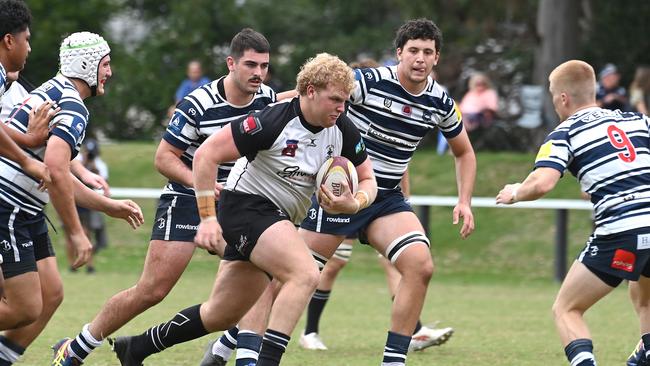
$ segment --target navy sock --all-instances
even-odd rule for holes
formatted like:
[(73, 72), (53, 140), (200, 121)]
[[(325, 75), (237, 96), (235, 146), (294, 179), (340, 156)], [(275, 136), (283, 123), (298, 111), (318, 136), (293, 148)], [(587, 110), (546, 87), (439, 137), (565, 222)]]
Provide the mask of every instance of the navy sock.
[(330, 296), (331, 291), (323, 291), (317, 289), (314, 293), (312, 297), (308, 306), (306, 319), (305, 334), (318, 333), (319, 329), (319, 322), (325, 306)]
[(257, 366), (278, 366), (282, 356), (285, 351), (290, 339), (290, 336), (284, 334), (268, 328), (264, 336)]
[(0, 335), (0, 366), (9, 366), (19, 359), (18, 358), (24, 354), (25, 350), (26, 349), (14, 343), (5, 337)]
[(646, 333), (641, 336), (642, 341), (644, 348), (644, 350), (647, 358), (648, 355), (648, 351), (650, 350), (650, 333)]
[(382, 365), (405, 365), (408, 349), (409, 344), (411, 340), (411, 336), (402, 335), (391, 331), (388, 331), (387, 341), (384, 350), (384, 354), (383, 358)]
[(569, 362), (573, 366), (595, 366), (596, 362), (593, 353), (593, 345), (591, 339), (576, 339), (568, 344), (565, 348), (565, 353)]
[(250, 331), (243, 330), (239, 332), (237, 340), (238, 344), (237, 349), (236, 363), (235, 366), (255, 366), (259, 357), (260, 349), (262, 345), (262, 336)]
[(132, 338), (132, 353), (135, 358), (143, 360), (150, 355), (159, 352), (174, 345), (204, 336), (208, 333), (201, 322), (200, 313), (200, 304), (182, 310), (178, 313), (169, 321), (148, 329), (145, 333)]

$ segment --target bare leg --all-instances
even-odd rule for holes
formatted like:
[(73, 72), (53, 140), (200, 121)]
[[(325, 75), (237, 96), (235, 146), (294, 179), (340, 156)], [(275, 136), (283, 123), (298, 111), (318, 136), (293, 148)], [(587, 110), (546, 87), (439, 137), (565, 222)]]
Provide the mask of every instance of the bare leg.
[(32, 323), (26, 326), (6, 331), (4, 335), (8, 339), (14, 343), (26, 348), (35, 340), (45, 327), (63, 300), (63, 285), (58, 270), (56, 259), (55, 257), (48, 257), (37, 262), (38, 274), (40, 282), (41, 294), (43, 305), (42, 310), (38, 318)]
[(557, 330), (563, 346), (568, 345), (571, 341), (584, 338), (589, 340), (591, 337), (587, 325), (583, 318), (584, 313), (599, 300), (612, 291), (613, 287), (607, 285), (589, 270), (582, 263), (575, 261), (571, 267), (559, 291), (553, 307), (553, 313)]
[[(136, 285), (117, 294), (108, 300), (90, 324), (89, 330), (95, 339), (100, 340), (110, 335), (136, 316), (163, 300), (174, 286), (189, 263), (195, 249), (195, 244), (186, 242), (169, 242), (154, 240), (150, 243), (142, 274)], [(164, 268), (163, 272), (159, 268)]]
[(5, 280), (4, 293), (6, 301), (0, 301), (0, 330), (13, 329), (13, 328), (26, 326), (37, 320), (42, 311), (43, 306), (40, 294), (41, 292), (39, 277), (37, 272), (29, 272)]

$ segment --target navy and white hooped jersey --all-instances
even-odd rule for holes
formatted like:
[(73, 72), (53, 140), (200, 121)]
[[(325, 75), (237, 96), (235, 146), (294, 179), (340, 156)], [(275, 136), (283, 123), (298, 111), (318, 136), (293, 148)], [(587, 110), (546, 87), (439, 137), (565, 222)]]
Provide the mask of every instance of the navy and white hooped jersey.
[[(226, 99), (224, 85), (225, 76), (198, 88), (186, 96), (177, 106), (163, 138), (167, 142), (184, 151), (180, 159), (191, 169), (194, 155), (199, 146), (211, 135), (232, 121), (240, 119), (249, 114), (261, 110), (268, 105), (276, 101), (276, 93), (269, 87), (263, 84), (248, 105), (239, 106), (229, 103)], [(176, 182), (170, 181), (163, 190), (163, 194), (173, 193), (178, 194), (194, 195), (194, 189)], [(220, 164), (217, 175), (217, 182), (224, 184), (235, 162)]]
[(232, 122), (231, 126), (235, 144), (242, 157), (238, 159), (228, 178), (226, 189), (233, 191), (257, 195), (267, 198), (283, 211), (295, 224), (299, 224), (305, 216), (311, 203), (311, 197), (316, 189), (316, 176), (320, 167), (332, 156), (345, 156), (357, 167), (366, 160), (367, 154), (358, 130), (345, 115), (341, 115), (334, 126), (329, 128), (315, 127), (306, 122), (300, 109), (299, 96), (289, 101), (278, 103), (238, 121)]
[(2, 64), (0, 62), (0, 99), (5, 92), (7, 88), (7, 82), (6, 71)]
[(582, 190), (591, 195), (595, 213), (595, 235), (607, 235), (650, 225), (650, 118), (637, 113), (614, 111), (594, 107), (581, 110), (570, 117), (551, 132), (540, 149), (535, 162), (535, 168), (548, 167), (556, 169), (562, 173), (567, 170), (579, 180)]
[[(50, 126), (54, 126), (50, 133), (50, 138), (54, 135), (64, 140), (70, 146), (72, 159), (78, 154), (85, 135), (89, 114), (78, 92), (70, 80), (61, 75), (57, 75), (31, 92), (23, 103), (16, 106), (11, 113), (8, 122), (8, 126), (23, 133), (27, 131), (30, 111), (46, 101), (53, 101), (62, 109), (50, 120)], [(0, 157), (0, 199), (31, 214), (37, 214), (49, 200), (48, 193), (38, 191), (39, 182), (34, 178), (25, 174), (18, 164), (8, 159)], [(31, 149), (23, 149), (26, 154), (41, 161), (45, 154), (45, 146)]]
[(356, 86), (351, 95), (348, 116), (355, 124), (361, 133), (371, 160), (379, 189), (393, 189), (397, 187), (417, 146), (425, 135), (437, 126), (446, 138), (453, 138), (463, 130), (461, 116), (454, 102), (439, 84), (429, 77), (426, 88), (417, 96), (406, 91), (399, 82), (397, 75), (397, 66), (386, 67), (359, 69), (355, 70)]

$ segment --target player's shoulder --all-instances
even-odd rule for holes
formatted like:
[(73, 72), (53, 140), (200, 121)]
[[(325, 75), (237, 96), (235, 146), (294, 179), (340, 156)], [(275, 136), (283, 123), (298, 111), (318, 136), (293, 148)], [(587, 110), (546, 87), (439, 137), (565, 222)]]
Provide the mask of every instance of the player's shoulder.
[(269, 98), (272, 102), (275, 102), (277, 98), (276, 97), (276, 91), (275, 91), (269, 86), (265, 84), (262, 84), (259, 89), (257, 93), (258, 96), (265, 97)]
[(256, 116), (266, 124), (278, 123), (285, 124), (294, 118), (298, 116), (297, 104), (299, 104), (299, 97), (294, 97), (296, 98), (286, 99), (270, 104), (261, 110), (255, 113)]

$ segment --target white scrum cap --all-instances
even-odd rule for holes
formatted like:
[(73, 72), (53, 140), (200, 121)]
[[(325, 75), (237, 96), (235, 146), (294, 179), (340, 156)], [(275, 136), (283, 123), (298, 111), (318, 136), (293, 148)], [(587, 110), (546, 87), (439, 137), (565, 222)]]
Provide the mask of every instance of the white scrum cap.
[(94, 90), (98, 83), (98, 71), (100, 60), (110, 53), (110, 48), (104, 38), (97, 34), (89, 32), (76, 32), (64, 39), (61, 45), (59, 57), (61, 74), (67, 77), (76, 78), (83, 80)]

